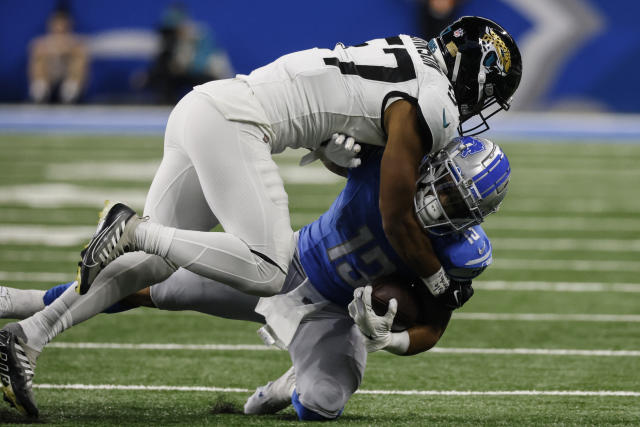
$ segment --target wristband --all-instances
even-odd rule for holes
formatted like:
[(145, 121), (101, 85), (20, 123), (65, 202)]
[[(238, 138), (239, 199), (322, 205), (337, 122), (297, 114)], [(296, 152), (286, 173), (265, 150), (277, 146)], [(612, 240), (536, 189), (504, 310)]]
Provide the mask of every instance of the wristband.
[(444, 293), (448, 288), (450, 284), (450, 281), (443, 268), (441, 267), (436, 273), (428, 277), (420, 277), (420, 279), (434, 296), (438, 296)]
[(393, 354), (402, 355), (406, 353), (409, 347), (410, 341), (409, 333), (405, 329), (405, 331), (395, 333), (391, 333), (391, 338), (390, 343), (383, 349)]

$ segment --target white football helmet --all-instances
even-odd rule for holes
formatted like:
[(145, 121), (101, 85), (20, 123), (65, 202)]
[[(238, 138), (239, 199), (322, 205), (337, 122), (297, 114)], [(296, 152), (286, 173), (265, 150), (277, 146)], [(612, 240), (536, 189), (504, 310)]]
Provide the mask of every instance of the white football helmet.
[(421, 166), (421, 176), (418, 181), (414, 204), (418, 220), (427, 231), (436, 235), (443, 235), (456, 232), (461, 232), (470, 227), (481, 223), (487, 215), (497, 211), (506, 194), (511, 170), (507, 157), (498, 145), (487, 139), (466, 136), (455, 138), (442, 150), (428, 157)]

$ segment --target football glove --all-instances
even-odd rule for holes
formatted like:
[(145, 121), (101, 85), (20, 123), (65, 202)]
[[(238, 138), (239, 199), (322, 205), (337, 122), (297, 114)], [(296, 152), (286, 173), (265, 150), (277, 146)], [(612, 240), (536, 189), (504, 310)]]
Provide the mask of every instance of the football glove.
[(461, 307), (473, 296), (474, 292), (471, 280), (461, 281), (451, 279), (449, 286), (442, 294), (436, 297), (436, 301), (443, 307), (449, 310), (454, 310)]
[(359, 166), (361, 162), (361, 159), (356, 157), (361, 149), (360, 144), (356, 143), (354, 138), (341, 134), (336, 133), (332, 135), (331, 139), (325, 148), (324, 153), (325, 157), (332, 162), (341, 167), (350, 168), (354, 168)]
[(361, 163), (361, 159), (357, 157), (361, 149), (360, 144), (356, 143), (354, 138), (347, 136), (343, 134), (335, 133), (327, 143), (322, 145), (301, 158), (300, 163), (300, 167), (308, 164), (322, 157), (340, 167), (347, 168), (353, 168), (358, 167)]
[(366, 348), (368, 352), (373, 352), (384, 349), (391, 344), (392, 338), (392, 334), (391, 329), (397, 309), (397, 300), (393, 298), (389, 300), (387, 313), (383, 316), (378, 316), (374, 311), (371, 301), (372, 286), (355, 288), (354, 293), (354, 298), (348, 306), (349, 313), (360, 330), (365, 337)]

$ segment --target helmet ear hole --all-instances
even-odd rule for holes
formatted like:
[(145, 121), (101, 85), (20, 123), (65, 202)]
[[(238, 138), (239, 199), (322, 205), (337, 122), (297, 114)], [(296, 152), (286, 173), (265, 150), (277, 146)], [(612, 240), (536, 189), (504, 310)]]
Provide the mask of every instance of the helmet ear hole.
[(487, 83), (484, 88), (485, 95), (488, 97), (490, 97), (494, 95), (494, 88), (493, 84), (489, 83)]
[(508, 184), (509, 180), (507, 179), (501, 184), (497, 187), (496, 192), (498, 194), (500, 194), (506, 191)]

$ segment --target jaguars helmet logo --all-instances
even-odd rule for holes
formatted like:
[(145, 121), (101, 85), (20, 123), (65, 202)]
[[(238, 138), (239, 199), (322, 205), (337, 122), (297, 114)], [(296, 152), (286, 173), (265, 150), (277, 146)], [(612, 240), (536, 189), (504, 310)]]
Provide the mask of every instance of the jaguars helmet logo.
[(502, 39), (493, 29), (486, 27), (486, 32), (480, 40), (480, 43), (483, 55), (481, 63), (489, 70), (496, 70), (504, 77), (511, 67), (511, 54), (505, 43)]

